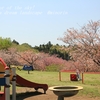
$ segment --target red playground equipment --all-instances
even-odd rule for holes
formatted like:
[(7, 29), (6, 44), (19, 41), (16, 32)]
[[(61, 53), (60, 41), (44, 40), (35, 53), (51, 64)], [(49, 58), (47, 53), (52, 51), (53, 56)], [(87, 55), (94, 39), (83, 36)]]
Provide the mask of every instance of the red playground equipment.
[[(5, 63), (1, 58), (0, 60), (0, 66), (4, 66), (5, 67), (0, 67), (0, 86), (4, 86), (4, 92), (0, 92), (0, 100), (10, 100), (10, 88), (9, 90), (10, 86), (10, 81), (9, 77), (10, 77), (9, 71), (9, 67), (7, 67)], [(4, 71), (5, 69), (5, 73)]]
[(0, 59), (0, 87), (3, 86), (4, 87), (4, 91), (2, 91), (4, 92), (0, 91), (0, 100), (10, 100), (10, 80), (12, 84), (12, 100), (16, 100), (16, 83), (18, 86), (27, 87), (34, 88), (36, 91), (40, 88), (42, 88), (44, 91), (45, 94), (48, 88), (48, 85), (46, 84), (41, 84), (33, 82), (31, 82), (25, 79), (18, 75), (16, 75), (16, 68), (14, 67), (11, 68), (13, 69), (9, 69), (9, 68), (1, 58)]

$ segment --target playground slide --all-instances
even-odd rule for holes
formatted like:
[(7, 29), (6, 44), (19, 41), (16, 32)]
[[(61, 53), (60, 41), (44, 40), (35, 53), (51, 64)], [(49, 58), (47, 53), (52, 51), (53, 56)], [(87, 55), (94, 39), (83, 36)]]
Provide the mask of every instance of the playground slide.
[(39, 90), (37, 89), (42, 88), (44, 91), (45, 94), (48, 88), (48, 85), (46, 84), (40, 84), (33, 82), (27, 80), (18, 75), (16, 75), (16, 81), (17, 85), (23, 87), (28, 87), (36, 89), (34, 90)]

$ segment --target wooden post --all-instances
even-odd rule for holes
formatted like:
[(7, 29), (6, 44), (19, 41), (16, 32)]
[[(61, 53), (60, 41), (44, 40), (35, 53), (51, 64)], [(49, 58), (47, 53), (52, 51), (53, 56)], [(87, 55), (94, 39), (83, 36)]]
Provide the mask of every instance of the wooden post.
[(84, 83), (84, 73), (82, 73), (82, 83)]
[(12, 76), (13, 74), (12, 83), (12, 100), (16, 100), (16, 68), (14, 67), (12, 67)]
[(61, 81), (61, 72), (59, 70), (59, 81)]

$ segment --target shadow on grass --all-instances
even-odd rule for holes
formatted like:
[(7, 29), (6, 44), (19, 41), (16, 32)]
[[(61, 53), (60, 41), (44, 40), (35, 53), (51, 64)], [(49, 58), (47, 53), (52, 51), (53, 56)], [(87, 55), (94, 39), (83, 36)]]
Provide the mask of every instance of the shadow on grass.
[[(31, 92), (21, 93), (16, 94), (16, 100), (24, 100), (26, 98), (33, 96), (42, 95), (43, 93), (36, 91), (35, 92)], [(12, 96), (11, 95), (11, 100), (12, 100)]]

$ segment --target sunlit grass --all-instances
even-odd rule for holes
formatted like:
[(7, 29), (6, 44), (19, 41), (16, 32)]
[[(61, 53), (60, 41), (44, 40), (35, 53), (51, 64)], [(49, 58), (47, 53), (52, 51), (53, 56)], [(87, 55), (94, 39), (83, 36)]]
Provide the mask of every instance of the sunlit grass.
[(38, 83), (48, 84), (48, 86), (64, 85), (76, 85), (83, 86), (84, 89), (81, 91), (80, 91), (79, 95), (87, 95), (93, 97), (100, 97), (100, 74), (84, 74), (84, 84), (82, 84), (82, 81), (70, 81), (70, 74), (72, 73), (62, 72), (61, 75), (61, 81), (59, 81), (59, 72), (53, 72), (37, 71), (30, 71), (30, 73), (29, 75), (27, 71), (23, 71), (23, 70), (21, 71), (17, 70), (17, 74), (18, 74), (24, 78), (28, 80), (33, 82)]
[[(22, 71), (16, 70), (16, 73), (22, 77), (28, 80), (36, 83), (47, 84), (48, 84), (49, 88), (50, 86), (54, 86), (61, 85), (59, 86), (68, 85), (74, 85), (83, 86), (84, 89), (77, 94), (79, 95), (83, 95), (93, 97), (100, 97), (100, 74), (86, 74), (85, 72), (84, 77), (84, 83), (83, 85), (82, 81), (70, 81), (70, 74), (71, 74), (73, 73), (61, 72), (61, 81), (59, 81), (59, 72), (54, 72), (38, 71), (30, 71), (30, 74), (28, 74), (28, 71), (26, 71), (20, 70)], [(21, 87), (16, 87), (16, 92), (18, 91), (22, 92), (23, 88), (26, 92), (27, 90), (27, 88)]]

